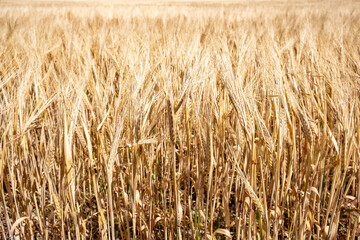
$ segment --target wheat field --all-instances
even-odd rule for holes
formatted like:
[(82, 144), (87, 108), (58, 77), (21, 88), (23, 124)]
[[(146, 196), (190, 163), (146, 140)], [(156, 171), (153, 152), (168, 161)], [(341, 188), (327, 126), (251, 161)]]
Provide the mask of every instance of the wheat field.
[(133, 3), (122, 1), (93, 2), (47, 1), (0, 1), (0, 238), (5, 239), (310, 239), (359, 239), (360, 232), (360, 3), (352, 1), (330, 1), (180, 2), (141, 2)]

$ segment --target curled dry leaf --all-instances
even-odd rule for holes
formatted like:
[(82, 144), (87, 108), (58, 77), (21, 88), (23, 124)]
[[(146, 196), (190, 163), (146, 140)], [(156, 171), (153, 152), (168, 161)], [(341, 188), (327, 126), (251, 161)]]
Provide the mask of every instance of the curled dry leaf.
[(17, 219), (12, 226), (10, 230), (11, 235), (13, 236), (14, 234), (15, 229), (17, 228), (20, 223), (21, 225), (21, 222), (27, 219), (29, 219), (29, 217), (22, 217), (18, 219)]

